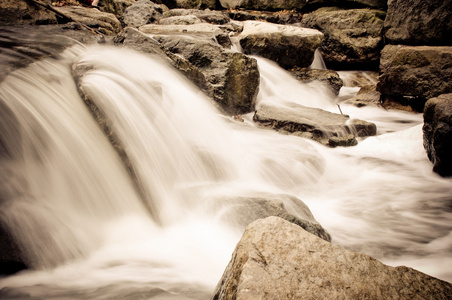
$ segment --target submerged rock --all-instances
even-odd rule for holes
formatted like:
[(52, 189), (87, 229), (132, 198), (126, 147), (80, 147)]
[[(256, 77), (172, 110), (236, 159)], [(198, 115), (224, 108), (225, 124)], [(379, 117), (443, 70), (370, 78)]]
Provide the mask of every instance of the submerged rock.
[(258, 220), (249, 225), (240, 240), (224, 273), (215, 290), (212, 300), (239, 299), (433, 299), (449, 299), (452, 294), (452, 285), (448, 283), (407, 267), (395, 267), (388, 266), (366, 255), (349, 251), (327, 242), (311, 234), (297, 226), (277, 217), (271, 217), (264, 219)]
[(289, 107), (277, 106), (273, 106), (262, 104), (256, 111), (254, 115), (253, 120), (266, 127), (268, 127), (283, 133), (287, 133), (314, 140), (318, 142), (332, 147), (341, 146), (352, 146), (357, 145), (356, 136), (360, 137), (376, 135), (376, 126), (372, 123), (355, 119), (351, 119), (346, 115), (332, 113), (316, 108), (307, 107), (295, 104), (293, 104)]
[(304, 15), (301, 24), (306, 27), (319, 29), (325, 35), (325, 39), (320, 48), (324, 61), (329, 69), (377, 69), (380, 57), (380, 52), (383, 46), (383, 25), (385, 16), (385, 12), (379, 10), (367, 9), (358, 9), (344, 10), (336, 8), (321, 8), (311, 13)]
[(312, 62), (314, 58), (314, 52), (320, 45), (323, 40), (323, 34), (317, 30), (313, 29), (304, 28), (288, 25), (279, 25), (256, 21), (245, 21), (242, 32), (237, 36), (245, 54), (257, 55), (277, 62), (282, 68), (289, 69), (296, 66), (301, 67), (308, 67)]
[(220, 201), (216, 201), (211, 205), (213, 210), (222, 210), (221, 218), (228, 224), (234, 225), (242, 231), (250, 224), (254, 221), (271, 216), (276, 216), (299, 226), (310, 233), (315, 235), (327, 241), (331, 241), (331, 236), (315, 219), (307, 205), (294, 196), (281, 194), (260, 193), (260, 195), (221, 198)]
[(380, 70), (381, 73), (377, 87), (377, 90), (382, 94), (383, 98), (390, 98), (403, 104), (409, 105), (418, 111), (423, 111), (424, 106), (426, 99), (452, 92), (452, 47), (440, 46), (436, 47), (432, 46), (394, 46), (390, 45), (383, 48)]
[(395, 44), (418, 45), (452, 45), (452, 1), (436, 1), (414, 0), (409, 1), (399, 0), (389, 0), (388, 5), (387, 16), (384, 23), (385, 33), (386, 40), (390, 43)]
[(433, 170), (441, 176), (452, 176), (452, 94), (444, 94), (430, 99), (426, 102), (424, 112), (423, 143), (429, 158), (433, 165)]

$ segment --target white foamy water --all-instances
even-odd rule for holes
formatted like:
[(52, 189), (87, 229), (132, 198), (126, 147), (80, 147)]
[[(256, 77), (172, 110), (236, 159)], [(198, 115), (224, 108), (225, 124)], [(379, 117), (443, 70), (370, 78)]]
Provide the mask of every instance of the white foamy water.
[[(11, 174), (0, 190), (5, 201), (1, 205), (2, 216), (21, 238), (21, 243), (30, 250), (30, 257), (39, 270), (23, 272), (0, 280), (0, 295), (6, 299), (134, 299), (142, 297), (156, 299), (208, 299), (220, 277), (243, 230), (236, 226), (224, 198), (282, 193), (296, 196), (309, 206), (317, 220), (331, 233), (334, 243), (355, 251), (367, 253), (391, 265), (405, 264), (451, 282), (452, 242), (452, 180), (435, 176), (422, 146), (422, 116), (370, 108), (341, 107), (346, 114), (377, 123), (380, 135), (361, 140), (356, 147), (330, 149), (308, 140), (255, 128), (249, 118), (243, 123), (235, 122), (217, 112), (206, 97), (171, 68), (154, 59), (130, 51), (98, 47), (89, 49), (71, 49), (63, 60), (38, 62), (26, 69), (15, 72), (0, 84), (0, 97), (9, 117), (4, 118), (2, 139), (8, 138), (7, 148), (17, 154), (2, 157), (2, 168)], [(328, 109), (336, 107), (335, 98), (320, 87), (308, 86), (289, 79), (287, 73), (268, 61), (259, 59), (262, 82), (259, 100), (282, 104), (291, 102)], [(84, 105), (70, 74), (74, 64), (89, 69), (81, 80), (81, 88), (105, 113), (123, 144), (143, 188), (142, 194), (138, 194), (125, 168)]]

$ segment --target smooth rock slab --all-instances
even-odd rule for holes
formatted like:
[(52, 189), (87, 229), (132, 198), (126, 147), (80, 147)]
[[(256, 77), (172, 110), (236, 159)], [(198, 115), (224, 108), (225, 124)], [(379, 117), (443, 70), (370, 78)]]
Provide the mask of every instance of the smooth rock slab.
[(309, 138), (321, 143), (332, 147), (341, 146), (353, 146), (357, 144), (355, 136), (369, 136), (376, 135), (376, 125), (372, 123), (355, 119), (350, 119), (348, 115), (335, 114), (316, 108), (312, 108), (294, 104), (290, 107), (278, 106), (273, 106), (266, 104), (262, 104), (256, 111), (254, 115), (253, 120), (266, 127), (271, 128), (280, 132), (294, 134), (305, 138)]
[(289, 69), (295, 66), (302, 67), (308, 67), (313, 61), (315, 50), (319, 47), (323, 40), (323, 34), (319, 31), (314, 29), (304, 28), (288, 25), (282, 25), (256, 21), (245, 21), (243, 27), (243, 31), (237, 36), (245, 54), (257, 55), (277, 62), (282, 68)]
[(349, 251), (325, 241), (307, 232), (301, 228), (278, 217), (270, 217), (265, 219), (257, 220), (248, 226), (232, 255), (231, 260), (216, 288), (212, 300), (293, 299), (449, 299), (452, 294), (452, 285), (407, 267), (390, 267), (366, 255)]

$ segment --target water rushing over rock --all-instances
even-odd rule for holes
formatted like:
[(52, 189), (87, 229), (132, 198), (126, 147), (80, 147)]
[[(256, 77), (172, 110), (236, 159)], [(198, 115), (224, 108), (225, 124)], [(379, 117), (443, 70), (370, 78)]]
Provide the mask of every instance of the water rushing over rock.
[[(286, 194), (278, 204), (278, 209), (295, 201), (304, 201), (312, 212), (295, 215), (297, 221), (312, 215), (311, 226), (317, 228), (318, 222), (331, 234), (333, 243), (350, 249), (362, 251), (392, 264), (408, 261), (410, 266), (451, 281), (451, 180), (440, 178), (433, 174), (422, 146), (421, 115), (384, 111), (375, 107), (360, 109), (343, 106), (344, 113), (377, 123), (379, 136), (360, 140), (357, 147), (331, 149), (309, 140), (257, 128), (249, 115), (243, 115), (244, 123), (218, 113), (207, 97), (167, 64), (131, 51), (106, 47), (74, 48), (65, 52), (62, 58), (44, 60), (12, 73), (0, 85), (2, 151), (0, 165), (2, 169), (0, 187), (0, 218), (17, 238), (19, 246), (26, 250), (27, 264), (38, 268), (0, 279), (0, 296), (5, 299), (88, 299), (135, 298), (139, 295), (159, 299), (209, 299), (247, 222), (253, 220), (256, 214), (232, 213), (239, 208), (230, 206), (245, 198), (251, 207)], [(337, 111), (332, 93), (319, 87), (300, 83), (279, 67), (259, 62), (261, 81), (260, 104), (274, 101), (284, 105), (290, 102)], [(139, 182), (138, 189), (99, 125), (83, 102), (88, 97), (109, 121), (109, 127), (120, 141)], [(280, 72), (288, 76), (281, 90), (272, 78)], [(71, 70), (84, 69), (75, 83)]]

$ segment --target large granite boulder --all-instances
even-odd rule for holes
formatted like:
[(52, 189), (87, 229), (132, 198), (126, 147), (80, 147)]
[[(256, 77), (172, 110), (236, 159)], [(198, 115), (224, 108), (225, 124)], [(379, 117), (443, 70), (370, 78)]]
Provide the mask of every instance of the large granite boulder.
[[(34, 25), (57, 24), (58, 21), (55, 13), (39, 5), (30, 1), (20, 0), (2, 0), (0, 3), (0, 25)], [(44, 0), (41, 2), (46, 5), (50, 5), (52, 0)]]
[(122, 29), (121, 23), (114, 14), (99, 11), (98, 9), (79, 6), (64, 6), (60, 7), (55, 7), (54, 9), (64, 15), (67, 16), (73, 20), (81, 23), (104, 34), (112, 34), (119, 33)]
[[(256, 98), (258, 92), (260, 77), (256, 60), (241, 53), (236, 53), (226, 50), (222, 47), (211, 37), (200, 35), (191, 36), (189, 33), (182, 36), (166, 34), (164, 35), (156, 35), (153, 37), (172, 53), (182, 56), (201, 71), (207, 80), (213, 91), (213, 98), (226, 113), (234, 115), (248, 113), (254, 111)], [(196, 25), (181, 26), (185, 28), (197, 25), (211, 25), (209, 24), (195, 24)], [(177, 25), (173, 25), (172, 27), (177, 27)]]
[(380, 69), (380, 76), (377, 89), (382, 95), (383, 99), (390, 98), (403, 104), (408, 104), (418, 111), (423, 111), (424, 106), (426, 99), (432, 98), (440, 95), (452, 92), (452, 47), (440, 46), (395, 46), (389, 45), (383, 48)]
[(290, 106), (274, 106), (266, 104), (262, 104), (256, 111), (253, 118), (254, 121), (265, 127), (271, 128), (279, 132), (296, 135), (302, 137), (311, 139), (323, 144), (331, 147), (342, 146), (352, 146), (357, 145), (356, 136), (360, 137), (376, 135), (376, 125), (372, 123), (356, 119), (350, 119), (349, 115), (336, 114), (316, 108), (307, 107), (296, 104)]
[(433, 165), (433, 170), (442, 176), (452, 176), (452, 94), (444, 94), (430, 99), (426, 102), (424, 111), (423, 142), (429, 158)]
[(323, 40), (323, 34), (317, 30), (287, 25), (281, 25), (256, 21), (245, 21), (242, 32), (237, 36), (245, 54), (257, 55), (274, 61), (284, 68), (289, 69), (295, 66), (302, 67), (308, 67), (313, 61), (315, 50), (319, 47)]
[(290, 1), (284, 0), (220, 0), (220, 5), (224, 8), (229, 9), (240, 8), (254, 10), (264, 10), (269, 11), (284, 10), (301, 9), (305, 6), (308, 1), (304, 0), (288, 0)]
[(384, 23), (386, 41), (395, 44), (420, 45), (452, 45), (452, 1), (435, 1), (413, 0), (408, 1), (402, 0), (389, 0), (388, 5), (387, 16)]
[(126, 8), (126, 9), (123, 15), (123, 21), (126, 26), (137, 27), (156, 22), (163, 17), (163, 7), (149, 0), (141, 0)]
[(412, 299), (449, 299), (452, 294), (452, 285), (448, 283), (407, 267), (395, 267), (388, 266), (366, 255), (349, 251), (327, 242), (309, 233), (297, 226), (277, 217), (270, 217), (253, 222), (248, 226), (237, 246), (227, 267), (215, 290), (212, 300), (239, 299), (243, 300), (254, 299)]
[(325, 39), (320, 48), (324, 61), (329, 69), (377, 69), (380, 57), (380, 52), (383, 46), (383, 25), (385, 16), (385, 12), (379, 10), (369, 9), (356, 9), (344, 10), (336, 8), (327, 8), (325, 7), (303, 16), (301, 24), (306, 27), (315, 28), (324, 33)]

